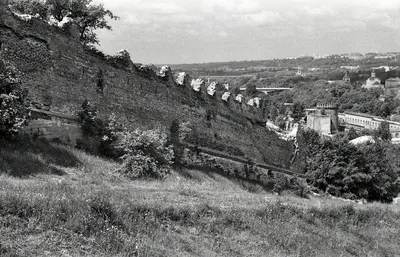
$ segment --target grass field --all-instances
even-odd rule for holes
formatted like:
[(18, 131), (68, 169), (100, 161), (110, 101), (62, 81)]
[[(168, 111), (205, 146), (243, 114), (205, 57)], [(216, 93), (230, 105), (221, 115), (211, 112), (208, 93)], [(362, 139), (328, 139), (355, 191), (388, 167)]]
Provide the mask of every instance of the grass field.
[(400, 204), (383, 205), (378, 203), (358, 204), (330, 198), (326, 196), (304, 199), (289, 195), (277, 196), (271, 193), (247, 189), (241, 184), (215, 174), (193, 170), (177, 170), (164, 181), (130, 181), (120, 176), (116, 171), (119, 164), (85, 154), (77, 150), (41, 142), (24, 144), (3, 144), (0, 148), (0, 225), (0, 256), (400, 256)]

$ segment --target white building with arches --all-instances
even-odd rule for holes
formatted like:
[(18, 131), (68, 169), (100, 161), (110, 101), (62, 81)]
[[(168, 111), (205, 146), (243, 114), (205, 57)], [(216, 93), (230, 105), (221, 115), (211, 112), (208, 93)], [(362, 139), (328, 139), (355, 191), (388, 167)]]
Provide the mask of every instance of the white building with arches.
[(389, 128), (392, 135), (392, 143), (400, 143), (400, 122), (392, 121), (383, 119), (377, 116), (360, 113), (349, 112), (339, 113), (339, 123), (344, 125), (348, 128), (352, 127), (358, 130), (366, 129), (370, 130), (374, 130), (378, 129), (380, 125), (383, 121), (387, 121), (389, 124)]

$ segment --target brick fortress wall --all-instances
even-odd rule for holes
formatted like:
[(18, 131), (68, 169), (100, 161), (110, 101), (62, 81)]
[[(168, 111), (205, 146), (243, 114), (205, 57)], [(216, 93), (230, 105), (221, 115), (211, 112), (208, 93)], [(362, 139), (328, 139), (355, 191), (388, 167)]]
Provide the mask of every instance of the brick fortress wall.
[[(22, 80), (24, 89), (26, 89), (33, 108), (45, 111), (60, 113), (74, 117), (81, 109), (82, 104), (86, 99), (97, 108), (100, 118), (107, 119), (111, 113), (115, 113), (122, 125), (129, 128), (144, 127), (151, 127), (157, 124), (168, 126), (175, 117), (181, 121), (191, 121), (196, 131), (192, 139), (201, 145), (260, 161), (276, 163), (284, 167), (291, 167), (296, 170), (297, 166), (290, 162), (295, 148), (291, 142), (282, 141), (272, 132), (263, 129), (256, 123), (263, 124), (262, 110), (235, 101), (233, 96), (226, 102), (221, 100), (222, 92), (217, 91), (216, 96), (210, 97), (204, 88), (199, 92), (195, 92), (187, 82), (183, 85), (176, 85), (171, 71), (167, 71), (164, 77), (159, 76), (149, 69), (141, 69), (126, 58), (108, 58), (85, 49), (79, 42), (79, 35), (74, 24), (61, 29), (36, 19), (25, 21), (20, 19), (10, 12), (4, 0), (0, 0), (0, 57), (14, 64), (23, 74)], [(252, 141), (257, 138), (257, 145)]]
[(33, 118), (28, 125), (22, 128), (22, 134), (30, 136), (34, 138), (44, 138), (50, 140), (72, 145), (76, 145), (77, 139), (81, 139), (83, 135), (80, 125), (79, 119), (75, 116), (70, 116), (58, 113), (51, 112), (40, 110), (32, 109), (31, 114)]

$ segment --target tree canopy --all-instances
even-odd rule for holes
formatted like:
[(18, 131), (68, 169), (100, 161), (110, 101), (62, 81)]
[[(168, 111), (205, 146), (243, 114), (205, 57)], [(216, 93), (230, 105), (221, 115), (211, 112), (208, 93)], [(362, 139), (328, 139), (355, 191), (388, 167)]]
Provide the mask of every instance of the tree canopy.
[(52, 18), (59, 22), (63, 21), (66, 17), (73, 20), (79, 25), (80, 39), (83, 44), (99, 44), (99, 40), (95, 31), (98, 29), (105, 29), (110, 30), (112, 29), (108, 22), (107, 18), (116, 20), (120, 18), (114, 15), (111, 11), (107, 9), (101, 4), (94, 4), (92, 0), (48, 0), (44, 1), (36, 0), (17, 0), (11, 5), (19, 12), (33, 15), (37, 15), (42, 19), (48, 21)]
[(346, 133), (337, 135), (332, 139), (321, 139), (313, 130), (303, 131), (307, 146), (306, 148), (307, 158), (306, 162), (307, 168), (307, 180), (313, 186), (332, 195), (338, 196), (351, 199), (365, 199), (369, 201), (375, 201), (390, 202), (396, 197), (400, 190), (397, 169), (398, 165), (395, 161), (394, 154), (391, 144), (379, 139), (376, 143), (368, 143), (356, 146), (349, 143), (350, 136)]
[(391, 142), (392, 136), (390, 132), (390, 124), (386, 121), (382, 121), (384, 122), (381, 122), (378, 128), (375, 132), (375, 135), (381, 139), (385, 141)]

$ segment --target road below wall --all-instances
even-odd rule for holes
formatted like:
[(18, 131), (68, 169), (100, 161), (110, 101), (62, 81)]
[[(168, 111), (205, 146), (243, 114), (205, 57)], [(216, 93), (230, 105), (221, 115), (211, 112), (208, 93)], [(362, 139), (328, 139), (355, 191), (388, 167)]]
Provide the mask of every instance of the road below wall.
[[(198, 150), (199, 152), (207, 154), (216, 157), (226, 159), (244, 164), (248, 164), (249, 163), (248, 159), (246, 159), (234, 156), (218, 151), (203, 147), (199, 147), (191, 144), (186, 144), (187, 147), (195, 151)], [(305, 178), (307, 177), (303, 174), (286, 169), (275, 165), (260, 163), (253, 162), (255, 166), (266, 170), (271, 170), (271, 171), (284, 174), (294, 176), (301, 178)]]

